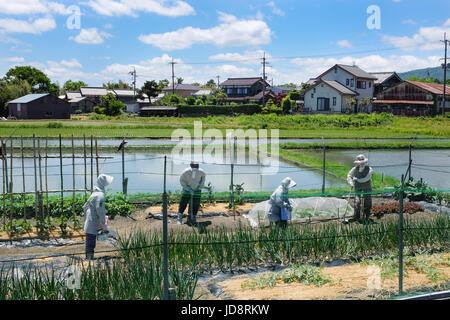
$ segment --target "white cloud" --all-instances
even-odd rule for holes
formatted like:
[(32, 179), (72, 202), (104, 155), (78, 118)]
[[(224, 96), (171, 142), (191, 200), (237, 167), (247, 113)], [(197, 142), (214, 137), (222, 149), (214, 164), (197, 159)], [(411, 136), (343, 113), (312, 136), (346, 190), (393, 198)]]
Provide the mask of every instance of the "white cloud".
[(137, 17), (139, 11), (158, 14), (159, 15), (174, 17), (191, 15), (195, 13), (194, 8), (184, 1), (152, 0), (121, 0), (117, 1), (113, 0), (90, 0), (86, 4), (99, 14), (109, 16), (120, 16), (124, 15)]
[(280, 16), (285, 16), (285, 12), (277, 7), (274, 2), (275, 1), (271, 1), (267, 3), (268, 6), (272, 8), (272, 13)]
[(417, 25), (417, 22), (411, 19), (406, 19), (408, 20), (403, 20), (402, 23), (404, 24)]
[(301, 58), (293, 59), (291, 62), (299, 68), (298, 70), (302, 75), (301, 82), (318, 76), (322, 73), (336, 64), (352, 65), (354, 63), (362, 69), (368, 72), (377, 72), (390, 71), (403, 72), (418, 69), (438, 66), (440, 57), (436, 56), (431, 56), (424, 59), (409, 55), (404, 55), (400, 56), (394, 55), (387, 57), (383, 57), (379, 55), (372, 55), (358, 58), (349, 56), (338, 59), (334, 58)]
[(425, 51), (438, 50), (444, 48), (440, 40), (443, 40), (444, 33), (450, 34), (450, 18), (441, 26), (429, 27), (421, 27), (417, 33), (410, 37), (406, 36), (401, 37), (385, 35), (382, 37), (383, 41), (390, 43), (398, 48), (402, 48), (406, 50), (412, 50), (419, 49)]
[(39, 34), (52, 30), (56, 28), (56, 21), (52, 18), (42, 18), (29, 22), (29, 21), (6, 18), (4, 19), (0, 19), (0, 33), (22, 33)]
[(8, 62), (17, 63), (21, 63), (25, 61), (25, 58), (21, 57), (11, 57), (3, 59)]
[(101, 31), (96, 28), (91, 28), (89, 29), (81, 29), (80, 34), (75, 37), (70, 37), (69, 39), (82, 44), (102, 44), (106, 38), (108, 38), (112, 37), (112, 35), (108, 33)]
[(203, 29), (191, 27), (187, 27), (171, 32), (160, 34), (139, 35), (139, 40), (144, 43), (152, 45), (164, 50), (179, 50), (188, 48), (195, 44), (202, 44), (209, 43), (220, 47), (229, 46), (248, 46), (266, 44), (270, 43), (271, 39), (271, 30), (264, 21), (256, 20), (248, 20), (238, 19), (234, 16), (228, 14), (220, 13), (219, 20), (221, 24), (215, 27), (208, 29)]
[(64, 15), (68, 14), (67, 10), (64, 4), (57, 2), (49, 2), (45, 0), (13, 0), (9, 1), (5, 0), (0, 1), (0, 13), (8, 14), (13, 15), (40, 14), (47, 13), (54, 13)]
[[(214, 55), (209, 57), (210, 60), (219, 61), (226, 61), (237, 62), (245, 64), (259, 64), (261, 63), (261, 59), (264, 55), (264, 51), (262, 50), (257, 50), (255, 51), (246, 51), (243, 53), (222, 53)], [(266, 58), (271, 58), (271, 57), (267, 52), (266, 54)]]
[(341, 40), (337, 42), (338, 46), (347, 48), (351, 48), (354, 46), (347, 40)]

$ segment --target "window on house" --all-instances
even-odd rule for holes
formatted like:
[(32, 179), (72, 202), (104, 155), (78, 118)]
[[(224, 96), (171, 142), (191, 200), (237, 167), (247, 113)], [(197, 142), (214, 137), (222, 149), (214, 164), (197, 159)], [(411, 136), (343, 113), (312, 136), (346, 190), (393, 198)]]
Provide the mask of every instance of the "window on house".
[(371, 82), (369, 82), (369, 88), (371, 88), (372, 84), (371, 86)]
[(243, 88), (243, 94), (247, 94), (248, 92), (248, 88)]
[(312, 92), (311, 97), (312, 98), (314, 98), (314, 94)]
[(317, 98), (317, 110), (320, 111), (329, 111), (330, 109), (329, 98)]
[(334, 68), (334, 69), (335, 74), (336, 73), (338, 72), (337, 67)]
[(232, 88), (227, 88), (227, 94), (232, 94)]
[(336, 101), (337, 101), (336, 97), (333, 97), (333, 106), (336, 106)]
[(315, 89), (314, 87), (313, 92), (316, 93), (316, 88)]
[(366, 89), (366, 81), (357, 81), (357, 88), (360, 89)]
[(351, 79), (346, 79), (346, 85), (349, 86), (350, 80)]
[(354, 79), (351, 79), (350, 82), (350, 86), (353, 87), (354, 87)]
[(17, 112), (21, 112), (21, 104), (19, 104), (21, 103), (17, 104)]

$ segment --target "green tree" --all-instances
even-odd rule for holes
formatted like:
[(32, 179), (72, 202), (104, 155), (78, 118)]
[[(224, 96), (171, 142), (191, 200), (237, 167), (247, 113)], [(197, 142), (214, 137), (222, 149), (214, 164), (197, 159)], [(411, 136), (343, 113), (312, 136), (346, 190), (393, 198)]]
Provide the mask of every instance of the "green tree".
[(126, 108), (126, 106), (123, 102), (119, 101), (113, 93), (108, 93), (106, 96), (102, 96), (100, 99), (101, 104), (104, 109), (104, 114), (111, 116), (115, 116), (120, 115), (122, 111)]
[(64, 94), (67, 92), (75, 92), (80, 90), (80, 87), (85, 87), (89, 85), (82, 81), (77, 81), (67, 80), (64, 84), (62, 88), (61, 93)]
[(189, 105), (195, 105), (196, 101), (195, 97), (191, 96), (190, 96), (186, 98), (186, 103)]
[(184, 104), (186, 104), (186, 103), (183, 97), (179, 95), (175, 94), (168, 94), (158, 100), (156, 104), (162, 106), (176, 106)]
[(289, 96), (290, 100), (295, 101), (300, 100), (300, 92), (297, 90), (292, 90), (289, 94)]
[(183, 84), (184, 79), (182, 77), (178, 77), (180, 78), (177, 78), (176, 83), (177, 84)]
[(166, 88), (170, 85), (170, 81), (166, 79), (162, 80), (161, 79), (158, 83), (158, 86), (161, 91), (162, 91), (162, 89)]
[(104, 82), (103, 87), (110, 90), (115, 89), (125, 89), (129, 90), (133, 89), (133, 87), (127, 83), (122, 81), (121, 79), (118, 83), (113, 82), (109, 82), (105, 84)]
[(155, 80), (150, 80), (152, 81), (146, 81), (142, 87), (140, 88), (142, 89), (137, 90), (138, 96), (138, 97), (142, 99), (144, 96), (145, 93), (149, 98), (150, 99), (158, 96), (161, 91), (162, 87), (161, 89), (159, 85)]
[(280, 85), (280, 87), (295, 88), (297, 87), (297, 85), (293, 83), (288, 83)]
[(1, 115), (7, 117), (9, 112), (8, 111), (8, 102), (23, 96), (31, 93), (32, 91), (31, 85), (25, 80), (15, 79), (15, 80), (8, 82), (4, 80), (0, 80), (0, 111)]
[(5, 78), (6, 82), (11, 82), (17, 80), (26, 80), (31, 87), (32, 93), (50, 93), (54, 94), (56, 88), (51, 86), (51, 82), (49, 78), (41, 71), (33, 67), (29, 66), (17, 66), (12, 68), (6, 73)]
[(289, 114), (292, 109), (292, 102), (289, 97), (289, 95), (282, 100), (281, 106), (284, 114)]
[(217, 87), (217, 86), (214, 80), (213, 79), (209, 79), (211, 80), (207, 81), (204, 87), (206, 88), (210, 88), (212, 89)]

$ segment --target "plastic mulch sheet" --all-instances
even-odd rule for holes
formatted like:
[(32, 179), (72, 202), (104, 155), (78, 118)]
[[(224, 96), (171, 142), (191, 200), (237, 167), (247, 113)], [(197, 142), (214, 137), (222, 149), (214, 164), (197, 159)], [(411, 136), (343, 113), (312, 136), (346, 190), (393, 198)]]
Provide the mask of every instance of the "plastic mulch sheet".
[[(314, 218), (344, 218), (344, 216), (347, 218), (352, 217), (354, 213), (353, 209), (350, 204), (346, 199), (319, 197), (313, 197), (309, 198), (301, 198), (289, 199), (293, 207), (292, 216), (292, 222), (300, 222), (310, 220)], [(252, 227), (265, 226), (269, 225), (268, 213), (269, 211), (269, 200), (256, 204), (245, 217), (248, 219)]]

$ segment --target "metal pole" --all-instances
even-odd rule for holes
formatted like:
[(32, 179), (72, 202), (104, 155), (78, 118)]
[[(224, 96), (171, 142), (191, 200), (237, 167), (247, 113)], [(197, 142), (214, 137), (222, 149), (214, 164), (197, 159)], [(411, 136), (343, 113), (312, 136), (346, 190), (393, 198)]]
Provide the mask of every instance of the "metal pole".
[(90, 151), (91, 155), (90, 173), (91, 177), (91, 192), (93, 192), (93, 136), (91, 135)]
[[(63, 172), (63, 160), (62, 147), (62, 143), (61, 134), (59, 134), (59, 146), (60, 164), (60, 176), (61, 194), (61, 210), (64, 211), (64, 191)], [(62, 212), (61, 212), (62, 214), (64, 213)]]
[(9, 184), (9, 192), (11, 193), (10, 198), (10, 209), (11, 207), (10, 216), (10, 220), (12, 220), (14, 213), (14, 205), (13, 186), (13, 149), (13, 140), (11, 137), (10, 146), (11, 151), (10, 158), (10, 174), (11, 180)]
[(401, 178), (402, 183), (400, 191), (399, 206), (399, 295), (403, 295), (403, 196), (404, 180), (404, 176), (403, 174)]
[[(230, 184), (230, 204), (233, 211), (234, 213), (234, 164), (235, 150), (235, 146), (233, 142), (233, 150), (231, 160), (231, 166), (230, 171), (231, 169)], [(233, 217), (235, 221), (235, 214), (233, 214)]]
[[(84, 133), (83, 136), (83, 141), (84, 159), (84, 186), (85, 190), (86, 190), (87, 190), (87, 166), (86, 155), (87, 155), (86, 150), (86, 138)], [(88, 191), (85, 191), (85, 202), (87, 199), (87, 192)]]
[(48, 135), (46, 138), (45, 157), (45, 182), (46, 198), (46, 202), (47, 216), (50, 216), (49, 204), (48, 191)]
[(75, 174), (75, 156), (74, 141), (74, 137), (72, 133), (72, 156), (73, 180), (73, 188), (72, 205), (72, 215), (75, 221), (75, 191), (76, 187)]
[(168, 233), (167, 204), (166, 181), (166, 171), (167, 155), (164, 158), (164, 174), (163, 209), (163, 249), (164, 253), (163, 260), (163, 279), (164, 299), (167, 300), (169, 299), (169, 291), (168, 268)]
[(96, 161), (97, 177), (98, 177), (100, 173), (99, 172), (98, 156), (98, 141), (96, 137), (95, 141), (96, 157)]
[(123, 193), (126, 197), (127, 193), (127, 184), (128, 180), (129, 179), (125, 178), (125, 147), (126, 143), (125, 142), (125, 138), (122, 143), (123, 143), (122, 150), (122, 179), (123, 189)]
[(4, 165), (5, 167), (5, 171), (6, 189), (6, 193), (9, 193), (9, 181), (8, 172), (7, 155), (7, 148), (6, 141), (4, 141), (3, 143), (2, 141), (3, 155), (4, 159), (5, 157), (5, 161)]
[(446, 89), (447, 71), (447, 47), (448, 41), (446, 38), (446, 33), (444, 33), (445, 54), (444, 63), (444, 78), (443, 91), (442, 110), (442, 115), (445, 115), (446, 95)]
[(408, 182), (411, 178), (411, 174), (412, 158), (412, 144), (410, 144), (409, 149), (409, 167), (408, 178)]
[(23, 201), (24, 206), (23, 208), (25, 222), (27, 220), (26, 213), (26, 196), (25, 191), (26, 193), (25, 175), (24, 155), (23, 141), (23, 138), (21, 135), (21, 148), (22, 166), (22, 173), (23, 191)]
[(325, 194), (325, 180), (326, 164), (326, 146), (324, 143), (323, 148), (323, 177), (322, 190), (322, 194)]
[(40, 214), (41, 218), (45, 218), (43, 217), (44, 213), (44, 210), (42, 198), (43, 185), (42, 178), (42, 159), (41, 155), (40, 138), (38, 138), (38, 157), (39, 175), (40, 189), (39, 196)]
[(5, 179), (6, 179), (5, 174), (5, 159), (4, 146), (4, 142), (3, 138), (1, 138), (2, 152), (2, 179), (3, 183), (2, 192), (3, 214), (3, 227), (7, 226), (6, 225), (6, 204), (5, 200), (6, 196), (5, 191), (6, 186)]
[(33, 143), (34, 169), (34, 178), (35, 196), (35, 216), (37, 219), (38, 215), (38, 211), (37, 213), (38, 207), (38, 192), (37, 177), (37, 173), (36, 154), (36, 149), (35, 134), (33, 134)]

